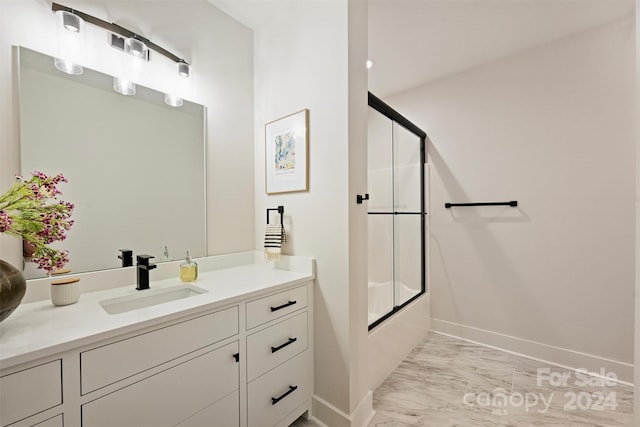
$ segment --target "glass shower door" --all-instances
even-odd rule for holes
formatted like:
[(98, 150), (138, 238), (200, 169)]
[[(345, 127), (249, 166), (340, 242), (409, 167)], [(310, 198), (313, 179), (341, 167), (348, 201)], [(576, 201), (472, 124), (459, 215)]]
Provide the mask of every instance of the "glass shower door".
[(393, 310), (395, 303), (395, 294), (393, 288), (393, 265), (394, 227), (393, 216), (384, 215), (393, 208), (393, 171), (388, 160), (394, 155), (390, 142), (393, 136), (392, 122), (388, 118), (369, 107), (368, 122), (368, 192), (370, 196), (368, 203), (368, 263), (369, 267), (368, 276), (368, 287), (369, 300), (368, 311), (369, 325)]
[(393, 253), (394, 263), (394, 282), (395, 304), (400, 306), (418, 294), (422, 288), (422, 250), (421, 227), (422, 222), (421, 173), (421, 146), (419, 137), (397, 123), (393, 121), (393, 135), (391, 144), (393, 148), (393, 191), (394, 247)]
[(424, 138), (403, 126), (377, 109), (370, 107), (368, 119), (368, 192), (370, 196), (368, 203), (368, 262), (369, 328), (375, 326), (425, 290), (424, 283), (425, 272), (424, 255), (425, 250), (424, 229)]

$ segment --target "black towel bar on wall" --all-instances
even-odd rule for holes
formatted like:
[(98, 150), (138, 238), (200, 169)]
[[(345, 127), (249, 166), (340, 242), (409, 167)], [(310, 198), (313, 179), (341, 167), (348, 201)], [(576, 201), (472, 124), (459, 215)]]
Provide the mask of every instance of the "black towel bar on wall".
[(283, 226), (284, 206), (281, 205), (276, 208), (270, 208), (266, 209), (266, 222), (267, 226), (270, 222), (269, 219), (269, 215), (270, 211), (277, 211), (280, 215), (280, 220), (281, 226)]
[(445, 203), (445, 208), (458, 207), (481, 206), (505, 206), (518, 207), (518, 201), (510, 201), (508, 202), (489, 202), (467, 203)]

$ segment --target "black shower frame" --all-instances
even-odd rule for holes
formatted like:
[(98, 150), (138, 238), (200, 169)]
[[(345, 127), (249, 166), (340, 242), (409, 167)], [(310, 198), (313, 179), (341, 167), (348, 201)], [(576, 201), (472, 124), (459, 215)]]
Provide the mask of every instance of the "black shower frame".
[(420, 212), (368, 212), (368, 215), (420, 215), (421, 221), (421, 291), (417, 294), (400, 305), (394, 305), (393, 309), (375, 321), (368, 325), (368, 330), (370, 331), (394, 315), (409, 304), (426, 293), (426, 218), (427, 214), (425, 204), (425, 164), (427, 160), (426, 151), (426, 140), (427, 134), (379, 98), (370, 92), (368, 92), (368, 105), (372, 108), (417, 136), (420, 138), (420, 175), (421, 179), (420, 186)]

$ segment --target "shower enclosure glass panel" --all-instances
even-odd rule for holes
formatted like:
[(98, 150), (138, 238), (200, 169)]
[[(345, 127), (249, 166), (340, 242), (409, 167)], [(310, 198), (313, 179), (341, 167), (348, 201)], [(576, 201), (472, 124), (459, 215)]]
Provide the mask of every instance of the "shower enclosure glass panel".
[(375, 322), (393, 310), (395, 298), (393, 283), (393, 254), (394, 240), (393, 231), (394, 225), (392, 216), (382, 215), (368, 215), (368, 237), (369, 241), (368, 260), (369, 269), (368, 274), (369, 287), (368, 290), (369, 301), (368, 308), (368, 324)]
[(368, 189), (370, 195), (376, 195), (368, 201), (368, 212), (388, 212), (393, 210), (394, 175), (390, 160), (393, 158), (393, 146), (389, 143), (393, 138), (393, 122), (386, 117), (369, 107), (368, 122)]
[[(386, 215), (368, 215), (368, 240), (369, 244), (368, 257), (369, 305), (368, 314), (369, 324), (373, 323), (391, 311), (394, 306), (393, 271), (393, 248), (394, 244), (393, 223), (393, 217)], [(375, 195), (367, 201), (369, 212), (387, 212), (393, 209), (393, 184), (394, 180), (393, 171), (389, 166), (389, 160), (393, 155), (392, 146), (388, 143), (392, 138), (393, 126), (389, 119), (370, 108), (368, 118), (369, 122), (368, 151), (368, 193)]]
[[(425, 249), (424, 174), (424, 146), (425, 134), (381, 101), (370, 94), (370, 104), (368, 119), (368, 225), (369, 248), (368, 253), (369, 328), (374, 327), (419, 295), (425, 291)], [(372, 98), (376, 101), (377, 105), (371, 105)]]
[(393, 122), (393, 128), (392, 140), (386, 142), (393, 147), (393, 152), (392, 163), (387, 159), (387, 167), (393, 170), (393, 211), (404, 212), (420, 213), (421, 209), (421, 151), (420, 138), (395, 122)]
[(421, 292), (422, 287), (421, 274), (421, 219), (416, 215), (398, 215), (394, 217), (394, 244), (393, 248), (394, 270), (394, 285), (395, 305), (402, 305)]
[(393, 161), (392, 165), (394, 180), (393, 190), (394, 234), (394, 281), (395, 305), (402, 305), (420, 292), (422, 287), (421, 274), (421, 163), (421, 146), (419, 137), (393, 121), (393, 135), (391, 143), (393, 150)]

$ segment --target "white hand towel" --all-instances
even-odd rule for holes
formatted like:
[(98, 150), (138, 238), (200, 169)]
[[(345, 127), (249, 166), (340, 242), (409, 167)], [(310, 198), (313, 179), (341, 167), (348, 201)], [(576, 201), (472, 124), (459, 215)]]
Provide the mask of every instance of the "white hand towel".
[(265, 260), (269, 262), (272, 261), (279, 261), (280, 257), (282, 244), (283, 240), (283, 227), (280, 225), (271, 225), (267, 224), (265, 234)]

